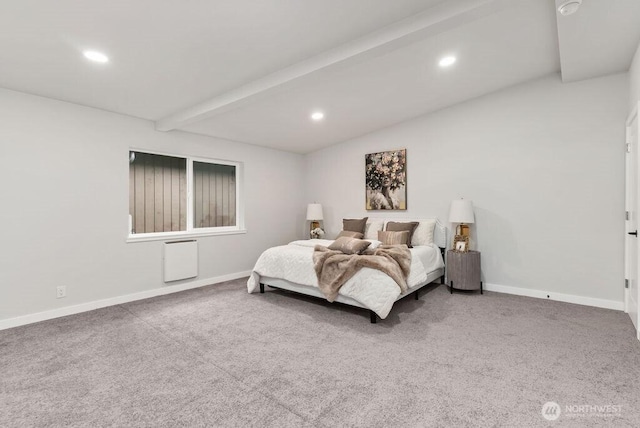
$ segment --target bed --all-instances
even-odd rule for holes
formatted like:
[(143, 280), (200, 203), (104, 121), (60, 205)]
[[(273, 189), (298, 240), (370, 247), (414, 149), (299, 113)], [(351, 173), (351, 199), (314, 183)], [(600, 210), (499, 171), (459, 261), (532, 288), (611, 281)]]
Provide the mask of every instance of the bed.
[[(444, 255), (447, 239), (447, 229), (436, 219), (428, 219), (416, 220), (368, 219), (364, 239), (373, 239), (377, 234), (377, 230), (383, 229), (388, 221), (418, 221), (419, 225), (415, 236), (419, 237), (411, 250), (411, 269), (407, 281), (408, 290), (403, 294), (395, 282), (387, 275), (381, 271), (369, 268), (363, 268), (343, 285), (334, 301), (344, 304), (369, 310), (371, 323), (376, 323), (377, 317), (384, 319), (388, 316), (395, 302), (412, 294), (418, 299), (420, 289), (440, 278), (440, 283), (444, 283)], [(247, 282), (248, 293), (258, 292), (264, 293), (265, 285), (274, 288), (325, 299), (319, 288), (312, 258), (315, 245), (329, 246), (334, 240), (320, 239), (294, 241), (286, 245), (266, 249), (259, 258)]]

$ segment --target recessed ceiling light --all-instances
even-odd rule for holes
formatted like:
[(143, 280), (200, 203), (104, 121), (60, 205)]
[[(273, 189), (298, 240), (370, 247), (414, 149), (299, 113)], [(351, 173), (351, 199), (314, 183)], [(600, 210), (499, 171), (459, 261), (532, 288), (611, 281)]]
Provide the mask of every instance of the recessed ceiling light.
[(440, 59), (439, 64), (442, 67), (446, 67), (450, 66), (456, 62), (456, 57), (454, 56), (447, 56)]
[(86, 58), (92, 61), (101, 63), (105, 63), (109, 61), (109, 59), (105, 54), (95, 51), (84, 51), (83, 54)]
[(559, 11), (561, 15), (566, 16), (573, 14), (578, 10), (582, 2), (582, 0), (571, 0), (565, 2), (561, 5), (558, 8), (558, 12)]
[(311, 118), (315, 121), (319, 121), (323, 119), (324, 117), (324, 113), (319, 111), (312, 113)]

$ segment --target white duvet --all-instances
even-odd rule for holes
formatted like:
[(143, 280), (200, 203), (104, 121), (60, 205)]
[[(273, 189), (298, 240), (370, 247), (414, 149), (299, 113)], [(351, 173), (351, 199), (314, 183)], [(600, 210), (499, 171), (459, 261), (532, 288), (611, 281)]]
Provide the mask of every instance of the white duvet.
[[(270, 248), (260, 256), (247, 282), (248, 292), (252, 293), (259, 289), (260, 277), (280, 278), (298, 284), (314, 287), (318, 287), (317, 278), (313, 265), (313, 249), (316, 245), (329, 246), (333, 240), (311, 239), (313, 240), (295, 241), (287, 245)], [(387, 317), (394, 303), (401, 294), (400, 288), (389, 276), (382, 272), (371, 268), (363, 268), (340, 288), (339, 294), (353, 299), (370, 309), (383, 319)], [(411, 288), (425, 283), (429, 272), (444, 266), (439, 249), (428, 246), (419, 246), (411, 249), (412, 259), (410, 274), (407, 280), (408, 287)]]

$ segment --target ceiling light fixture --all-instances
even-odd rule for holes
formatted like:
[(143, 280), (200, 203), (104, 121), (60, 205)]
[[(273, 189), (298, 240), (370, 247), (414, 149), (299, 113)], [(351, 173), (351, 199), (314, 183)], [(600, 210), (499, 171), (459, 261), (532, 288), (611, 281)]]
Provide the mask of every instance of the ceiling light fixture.
[(579, 8), (582, 3), (582, 0), (571, 0), (565, 2), (558, 7), (558, 11), (561, 15), (566, 16), (574, 14)]
[(454, 56), (447, 56), (440, 59), (439, 64), (440, 67), (446, 67), (450, 66), (456, 62), (456, 57)]
[(100, 52), (94, 51), (84, 51), (83, 54), (86, 58), (92, 61), (101, 63), (105, 63), (109, 61), (109, 58), (104, 54)]
[(317, 111), (319, 112), (314, 112), (311, 116), (312, 120), (317, 121), (319, 121), (323, 119), (324, 117), (324, 113)]

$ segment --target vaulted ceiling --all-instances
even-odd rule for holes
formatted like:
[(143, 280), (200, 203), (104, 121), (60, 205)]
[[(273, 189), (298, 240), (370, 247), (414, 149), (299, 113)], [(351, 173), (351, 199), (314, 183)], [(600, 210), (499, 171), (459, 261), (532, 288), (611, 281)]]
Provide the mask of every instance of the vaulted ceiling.
[[(579, 12), (565, 17), (556, 11), (563, 0), (329, 0), (318, 2), (303, 0), (82, 0), (5, 0), (0, 3), (0, 87), (21, 91), (152, 120), (159, 132), (182, 130), (300, 153), (310, 152), (465, 100), (558, 71), (565, 83), (628, 70), (640, 38), (640, 0), (583, 0)], [(106, 64), (90, 63), (81, 55), (84, 50), (99, 50), (111, 58)], [(438, 66), (439, 59), (450, 54), (458, 60), (448, 68)], [(320, 110), (326, 115), (322, 121), (311, 121), (310, 114)]]

